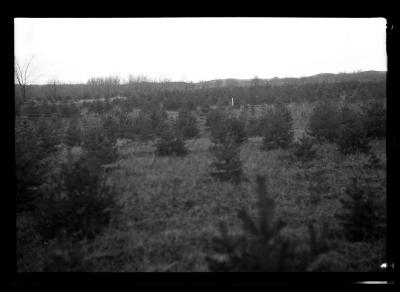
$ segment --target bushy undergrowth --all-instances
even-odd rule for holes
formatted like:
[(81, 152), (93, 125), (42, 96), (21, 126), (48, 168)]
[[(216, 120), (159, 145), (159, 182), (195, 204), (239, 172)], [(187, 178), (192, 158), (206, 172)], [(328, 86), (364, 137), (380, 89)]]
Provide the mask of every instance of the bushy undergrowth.
[(290, 112), (286, 106), (282, 104), (278, 104), (275, 108), (271, 108), (267, 110), (263, 117), (261, 118), (260, 125), (263, 137), (263, 150), (270, 150), (280, 148), (286, 148), (291, 145), (293, 138), (293, 121)]

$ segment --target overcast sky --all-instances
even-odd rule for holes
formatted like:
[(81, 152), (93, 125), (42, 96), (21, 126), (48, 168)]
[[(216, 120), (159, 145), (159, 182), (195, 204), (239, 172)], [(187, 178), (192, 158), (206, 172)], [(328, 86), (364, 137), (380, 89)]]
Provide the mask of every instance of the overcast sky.
[(364, 18), (358, 19), (330, 18), (130, 18), (90, 19), (58, 18), (15, 18), (15, 55), (19, 63), (23, 64), (34, 54), (32, 81), (36, 83), (44, 83), (54, 78), (66, 83), (81, 83), (92, 77), (118, 75), (123, 81), (129, 74), (138, 75), (142, 74), (154, 79), (167, 78), (173, 80), (197, 81), (221, 78), (250, 78), (297, 77), (323, 73), (353, 72), (359, 70), (386, 70), (386, 20), (382, 18)]

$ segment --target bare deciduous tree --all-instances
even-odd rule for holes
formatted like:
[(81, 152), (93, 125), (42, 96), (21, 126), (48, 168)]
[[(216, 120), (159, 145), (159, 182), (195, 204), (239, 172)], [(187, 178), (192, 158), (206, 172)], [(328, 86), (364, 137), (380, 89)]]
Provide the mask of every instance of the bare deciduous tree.
[(23, 104), (26, 100), (27, 96), (27, 87), (30, 83), (31, 82), (30, 78), (32, 73), (30, 69), (32, 61), (34, 57), (34, 55), (33, 54), (27, 63), (21, 65), (17, 60), (15, 57), (15, 79), (19, 88), (20, 92), (20, 94)]

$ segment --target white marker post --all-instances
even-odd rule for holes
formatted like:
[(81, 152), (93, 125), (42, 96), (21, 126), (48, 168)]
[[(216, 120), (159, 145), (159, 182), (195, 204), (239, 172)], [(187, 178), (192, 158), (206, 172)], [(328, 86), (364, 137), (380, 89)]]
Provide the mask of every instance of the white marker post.
[(232, 108), (234, 105), (233, 97), (231, 98), (232, 102)]

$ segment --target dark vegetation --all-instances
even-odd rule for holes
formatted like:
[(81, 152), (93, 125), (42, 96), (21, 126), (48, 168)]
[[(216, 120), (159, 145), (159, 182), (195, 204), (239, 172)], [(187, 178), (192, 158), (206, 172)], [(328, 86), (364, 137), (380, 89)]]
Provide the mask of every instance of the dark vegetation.
[(222, 181), (230, 181), (238, 184), (243, 178), (242, 162), (240, 160), (240, 147), (247, 139), (247, 134), (245, 130), (245, 125), (243, 120), (228, 113), (217, 109), (217, 110), (210, 112), (206, 120), (206, 124), (210, 133), (210, 139), (213, 144), (210, 150), (214, 156), (214, 160), (210, 166), (211, 170), (210, 173), (212, 177)]
[(316, 157), (317, 152), (315, 146), (315, 139), (305, 134), (298, 139), (298, 141), (294, 143), (291, 154), (292, 154), (294, 162), (295, 161), (299, 161), (303, 163), (307, 163), (315, 159)]
[[(63, 85), (55, 96), (46, 96), (45, 86), (27, 87), (30, 98), (24, 103), (16, 102), (15, 137), (17, 225), (17, 263), (19, 271), (375, 271), (385, 259), (386, 177), (385, 137), (386, 131), (385, 83), (381, 81), (347, 81), (339, 82), (270, 84), (216, 87), (175, 84), (134, 83), (123, 85), (112, 79), (93, 79), (85, 85)], [(249, 193), (255, 177), (258, 191)], [(215, 236), (216, 227), (221, 219), (220, 235)], [(233, 96), (236, 106), (226, 106)], [(81, 102), (73, 101), (90, 98), (98, 100)], [(109, 99), (119, 94), (127, 99)]]
[(254, 220), (245, 209), (239, 210), (238, 215), (242, 223), (242, 234), (236, 235), (230, 235), (223, 221), (220, 225), (220, 237), (214, 238), (214, 248), (217, 253), (222, 253), (226, 257), (211, 257), (207, 258), (209, 265), (211, 271), (224, 272), (292, 272), (317, 271), (316, 264), (319, 255), (329, 250), (327, 225), (325, 224), (320, 234), (317, 233), (313, 224), (308, 225), (309, 234), (308, 249), (300, 253), (295, 251), (297, 245), (302, 243), (293, 242), (281, 235), (282, 230), (286, 225), (285, 221), (274, 219), (275, 203), (271, 195), (268, 192), (264, 177), (256, 177), (258, 201), (257, 199), (258, 220)]
[[(368, 138), (366, 134), (367, 130), (364, 128), (362, 120), (362, 115), (357, 113), (356, 111), (346, 106), (343, 106), (340, 111), (340, 124), (338, 129), (337, 140), (338, 147), (341, 152), (345, 154), (353, 153), (357, 151), (365, 152), (369, 152), (369, 143)], [(365, 116), (366, 120), (370, 117)]]
[(37, 208), (34, 216), (37, 223), (37, 228), (38, 232), (44, 240), (51, 240), (63, 233), (69, 237), (75, 239), (92, 238), (100, 232), (111, 220), (111, 215), (115, 208), (115, 195), (110, 187), (105, 184), (104, 173), (94, 165), (90, 165), (97, 163), (96, 159), (85, 155), (74, 162), (70, 160), (60, 166), (59, 172), (52, 175), (42, 190), (43, 194), (43, 198), (37, 203)]
[(340, 123), (340, 118), (339, 113), (338, 106), (330, 101), (318, 103), (311, 116), (309, 120), (309, 127), (310, 135), (316, 138), (320, 142), (334, 142), (337, 138), (338, 134), (338, 130)]
[(219, 180), (224, 181), (230, 181), (234, 183), (239, 183), (243, 178), (242, 162), (240, 160), (240, 145), (235, 139), (234, 135), (228, 135), (221, 143), (217, 143), (213, 145), (210, 149), (214, 156), (214, 159), (211, 165), (211, 170), (210, 174)]
[(177, 129), (183, 137), (188, 139), (193, 138), (194, 138), (199, 135), (199, 129), (197, 123), (196, 117), (186, 108), (184, 106), (178, 113), (178, 119), (177, 117), (176, 125)]
[(163, 156), (173, 155), (178, 156), (182, 156), (186, 155), (188, 151), (185, 147), (185, 143), (180, 132), (173, 126), (169, 126), (169, 127), (165, 129), (158, 139), (155, 145), (156, 149), (155, 153), (158, 155)]
[[(233, 97), (237, 106), (251, 104), (257, 104), (281, 102), (285, 103), (296, 102), (313, 102), (323, 100), (338, 100), (345, 95), (348, 100), (355, 101), (377, 99), (384, 99), (386, 94), (385, 73), (379, 72), (366, 72), (370, 75), (359, 73), (337, 75), (332, 77), (328, 76), (318, 75), (309, 78), (287, 79), (276, 79), (264, 80), (259, 84), (255, 84), (254, 79), (247, 82), (211, 82), (205, 83), (153, 82), (149, 80), (132, 80), (126, 84), (122, 84), (115, 78), (99, 78), (89, 81), (85, 84), (58, 84), (56, 92), (51, 88), (55, 85), (32, 85), (27, 87), (27, 93), (39, 100), (47, 101), (51, 104), (55, 102), (67, 104), (72, 99), (84, 100), (122, 96), (130, 97), (123, 104), (123, 108), (129, 111), (133, 107), (142, 108), (151, 103), (157, 104), (163, 103), (165, 110), (178, 110), (184, 105), (192, 110), (199, 106), (205, 107), (217, 104), (229, 105)], [(103, 111), (113, 103), (106, 104), (98, 103), (91, 103), (91, 107), (97, 111)], [(69, 112), (69, 107), (65, 106), (61, 108), (64, 113)]]
[(292, 143), (293, 137), (293, 129), (291, 113), (283, 104), (279, 103), (276, 107), (267, 111), (260, 121), (260, 126), (262, 130), (263, 140), (263, 148), (266, 150), (270, 150), (280, 148), (286, 149)]
[(347, 197), (341, 200), (344, 208), (344, 213), (338, 216), (343, 224), (345, 238), (350, 241), (366, 241), (384, 237), (386, 230), (384, 222), (385, 222), (385, 204), (379, 196), (380, 190), (371, 184), (367, 184), (364, 182), (361, 184), (358, 179), (354, 177), (351, 184), (346, 189)]

